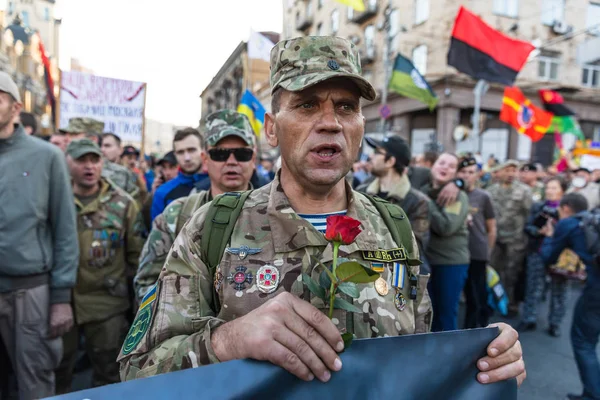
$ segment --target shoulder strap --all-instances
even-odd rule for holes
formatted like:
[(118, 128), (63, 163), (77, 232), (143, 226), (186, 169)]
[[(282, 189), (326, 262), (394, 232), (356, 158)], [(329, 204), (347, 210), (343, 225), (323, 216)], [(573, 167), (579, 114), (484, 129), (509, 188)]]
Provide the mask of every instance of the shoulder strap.
[(245, 202), (252, 190), (241, 192), (225, 193), (214, 198), (210, 205), (206, 215), (204, 224), (201, 234), (201, 255), (212, 276), (217, 266), (220, 262), (226, 247)]
[(199, 204), (202, 200), (202, 196), (206, 194), (203, 193), (197, 193), (187, 196), (182, 206), (181, 210), (177, 219), (175, 235), (176, 236), (180, 233), (182, 229), (185, 224), (191, 217), (195, 211), (199, 208)]
[(404, 246), (408, 254), (413, 254), (412, 228), (406, 214), (400, 206), (393, 204), (379, 197), (363, 193), (372, 203), (376, 208), (387, 226), (393, 239), (396, 243)]

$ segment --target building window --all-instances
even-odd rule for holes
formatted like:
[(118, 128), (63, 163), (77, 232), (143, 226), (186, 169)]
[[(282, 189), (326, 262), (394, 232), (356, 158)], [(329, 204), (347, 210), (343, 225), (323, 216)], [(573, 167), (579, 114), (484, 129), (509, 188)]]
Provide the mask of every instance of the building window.
[(590, 2), (587, 11), (587, 15), (586, 28), (590, 30), (590, 33), (596, 35), (600, 35), (600, 2), (596, 3)]
[(339, 27), (339, 12), (336, 8), (331, 14), (331, 35), (335, 35), (338, 33)]
[(14, 5), (13, 1), (9, 1), (8, 6), (8, 14), (9, 16), (13, 14), (14, 10)]
[(366, 55), (369, 57), (374, 57), (375, 41), (375, 29), (374, 25), (368, 25), (365, 29), (365, 47)]
[(427, 45), (419, 45), (413, 49), (412, 56), (412, 60), (413, 64), (419, 73), (424, 76), (427, 70)]
[(46, 21), (50, 21), (50, 9), (47, 7), (45, 7), (44, 10), (44, 20)]
[(320, 23), (317, 25), (316, 32), (316, 36), (323, 36), (323, 25), (324, 24)]
[(415, 3), (415, 24), (417, 25), (427, 20), (429, 16), (429, 0), (416, 0)]
[(320, 9), (321, 9), (323, 5), (324, 1), (325, 0), (318, 0), (317, 6), (319, 10)]
[(493, 13), (497, 15), (505, 16), (515, 18), (518, 16), (518, 0), (493, 0)]
[(348, 21), (352, 21), (352, 20), (354, 16), (354, 9), (352, 7), (348, 7), (347, 10), (347, 17)]
[(23, 23), (23, 25), (27, 27), (29, 26), (29, 15), (28, 11), (23, 11), (21, 12), (21, 16)]
[(558, 21), (564, 21), (565, 0), (543, 0), (542, 11), (542, 23), (546, 25), (552, 25)]
[(394, 9), (390, 16), (390, 27), (389, 34), (392, 39), (392, 44), (391, 46), (393, 50), (398, 48), (399, 38), (398, 38), (400, 31), (400, 12), (398, 9)]
[(545, 81), (554, 81), (558, 80), (558, 72), (560, 60), (557, 56), (552, 56), (542, 55), (538, 57), (538, 79)]
[(307, 18), (311, 18), (312, 16), (312, 1), (308, 1), (306, 5), (306, 16)]
[(600, 65), (585, 65), (583, 68), (582, 81), (582, 85), (588, 87), (596, 88), (600, 88)]

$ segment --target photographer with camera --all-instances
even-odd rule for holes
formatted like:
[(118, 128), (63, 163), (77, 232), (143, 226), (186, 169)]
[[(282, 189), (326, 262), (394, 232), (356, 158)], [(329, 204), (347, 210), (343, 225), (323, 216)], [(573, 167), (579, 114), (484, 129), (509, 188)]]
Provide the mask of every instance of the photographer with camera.
[[(600, 269), (598, 261), (597, 244), (598, 225), (589, 220), (588, 204), (586, 198), (578, 193), (570, 193), (563, 196), (560, 202), (559, 212), (560, 220), (556, 225), (548, 224), (543, 228), (543, 233), (546, 237), (543, 242), (540, 250), (540, 254), (545, 264), (550, 265), (556, 264), (563, 252), (568, 249), (577, 255), (586, 267), (587, 279), (581, 295), (576, 304), (570, 333), (572, 346), (583, 388), (582, 395), (568, 394), (568, 400), (581, 400), (600, 399), (600, 364), (596, 351), (600, 335)], [(591, 240), (590, 227), (596, 232), (596, 240)]]
[[(546, 274), (546, 268), (540, 253), (540, 249), (544, 238), (544, 230), (547, 225), (556, 223), (559, 219), (558, 212), (560, 201), (567, 189), (567, 184), (561, 177), (553, 177), (545, 183), (545, 201), (534, 203), (532, 207), (530, 216), (525, 227), (525, 231), (529, 238), (528, 251), (526, 267), (526, 287), (522, 321), (517, 328), (519, 332), (536, 330), (537, 325), (537, 306), (543, 294)], [(551, 298), (548, 333), (554, 337), (560, 336), (560, 326), (565, 313), (566, 289), (566, 281), (563, 277), (551, 275)]]

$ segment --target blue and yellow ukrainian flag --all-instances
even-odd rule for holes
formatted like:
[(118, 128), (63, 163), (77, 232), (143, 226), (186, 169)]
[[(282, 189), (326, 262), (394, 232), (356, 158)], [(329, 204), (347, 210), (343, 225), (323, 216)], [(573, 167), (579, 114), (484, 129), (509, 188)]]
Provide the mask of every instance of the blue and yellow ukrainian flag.
[(264, 118), (266, 111), (265, 109), (258, 99), (248, 90), (246, 90), (243, 95), (237, 110), (238, 112), (247, 116), (256, 135), (259, 136), (262, 128), (264, 124)]

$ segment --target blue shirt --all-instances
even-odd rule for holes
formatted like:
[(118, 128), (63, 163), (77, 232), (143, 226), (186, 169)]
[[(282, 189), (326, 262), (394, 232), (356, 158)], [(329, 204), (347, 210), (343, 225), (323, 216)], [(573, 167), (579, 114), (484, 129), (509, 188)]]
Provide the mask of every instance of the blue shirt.
[(554, 236), (545, 238), (540, 249), (540, 254), (546, 265), (551, 265), (556, 263), (562, 251), (568, 248), (577, 254), (586, 266), (586, 270), (588, 274), (588, 278), (599, 279), (599, 274), (593, 264), (592, 256), (587, 250), (584, 230), (579, 226), (581, 213), (577, 215), (560, 220), (555, 227)]
[(152, 190), (152, 186), (155, 176), (154, 171), (151, 169), (150, 169), (144, 174), (145, 182), (146, 180), (147, 191), (150, 193)]
[(178, 198), (187, 196), (191, 191), (195, 183), (199, 182), (208, 178), (208, 175), (204, 173), (197, 173), (192, 175), (184, 174), (181, 170), (175, 178), (158, 187), (153, 197), (151, 212), (151, 219), (153, 220), (160, 214), (161, 214), (169, 203)]

